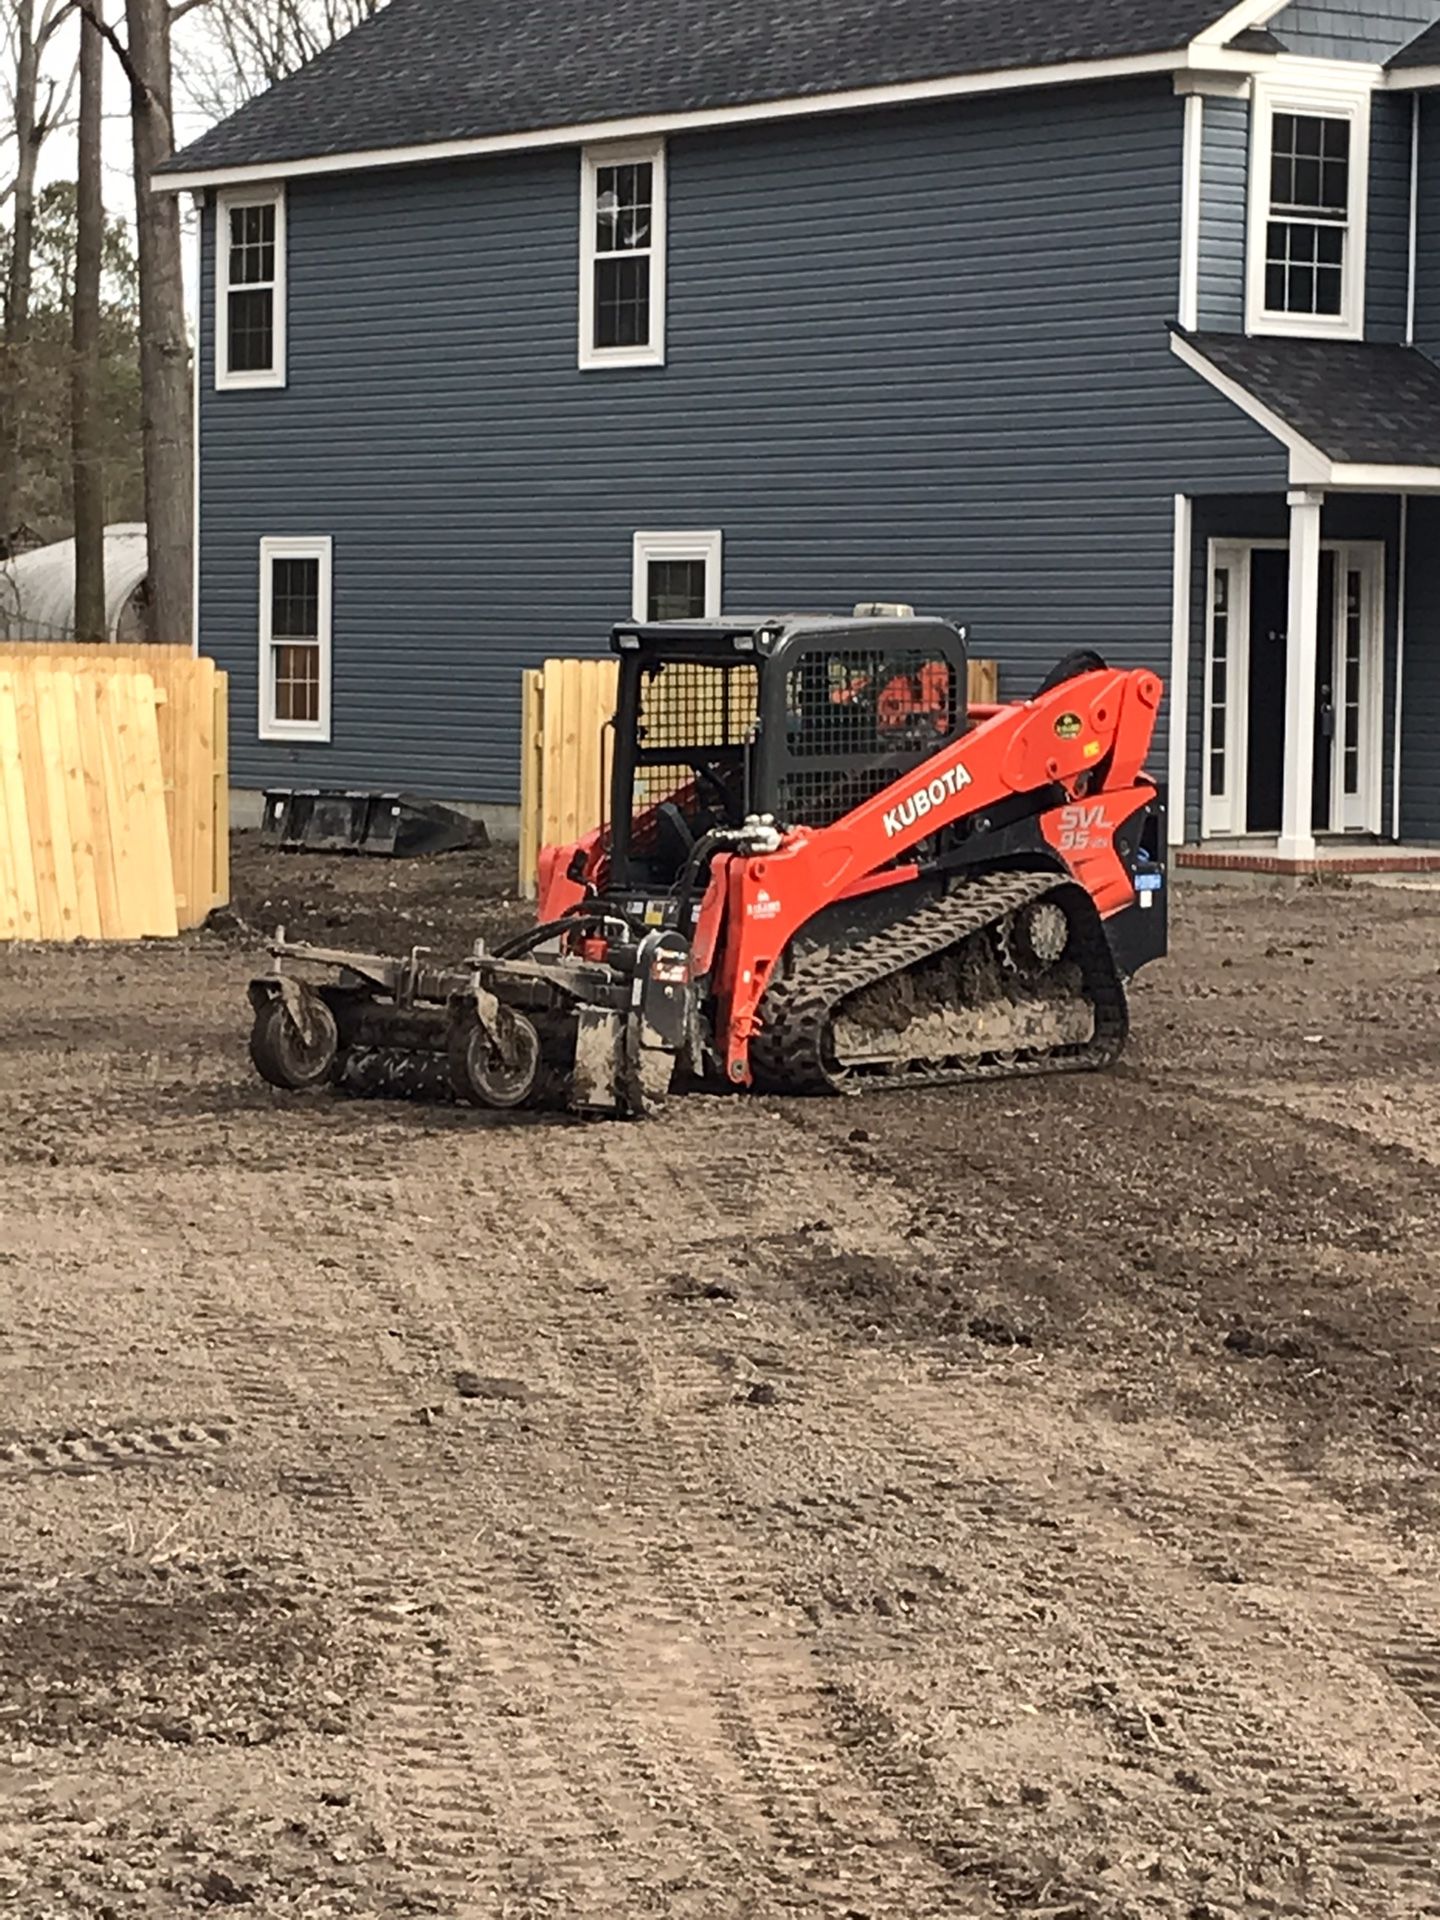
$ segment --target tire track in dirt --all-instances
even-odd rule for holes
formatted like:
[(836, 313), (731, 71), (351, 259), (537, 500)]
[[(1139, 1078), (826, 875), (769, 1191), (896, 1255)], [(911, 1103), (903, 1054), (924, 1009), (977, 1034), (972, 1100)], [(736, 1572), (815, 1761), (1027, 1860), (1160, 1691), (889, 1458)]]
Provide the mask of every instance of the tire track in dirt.
[(484, 1788), (483, 1755), (477, 1754), (469, 1720), (481, 1708), (446, 1638), (434, 1577), (405, 1578), (404, 1567), (413, 1545), (404, 1521), (419, 1516), (375, 1502), (365, 1461), (334, 1427), (334, 1409), (345, 1406), (356, 1428), (368, 1414), (393, 1423), (410, 1403), (398, 1384), (383, 1375), (370, 1380), (335, 1343), (340, 1324), (317, 1314), (306, 1338), (264, 1323), (253, 1302), (220, 1297), (199, 1303), (195, 1315), (206, 1331), (211, 1358), (252, 1429), (268, 1434), (276, 1486), (316, 1543), (318, 1562), (343, 1554), (351, 1566), (351, 1590), (358, 1623), (377, 1651), (379, 1668), (365, 1733), (383, 1719), (383, 1764), (368, 1767), (394, 1858), (371, 1875), (378, 1894), (459, 1916), (486, 1911), (472, 1904), (472, 1855), (480, 1837), (497, 1826), (495, 1803)]
[[(511, 1603), (533, 1553), (531, 1505), (513, 1531), (483, 1495), (485, 1461), (462, 1451), (453, 1473), (438, 1471), (414, 1418), (416, 1399), (433, 1399), (441, 1373), (469, 1356), (453, 1303), (426, 1278), (423, 1262), (371, 1277), (367, 1216), (377, 1209), (373, 1198), (347, 1223), (356, 1228), (347, 1248), (348, 1286), (337, 1291), (336, 1315), (359, 1309), (387, 1369), (332, 1369), (337, 1327), (316, 1324), (302, 1338), (286, 1327), (262, 1329), (245, 1309), (225, 1301), (206, 1307), (216, 1359), (252, 1420), (282, 1440), (279, 1485), (317, 1536), (321, 1559), (341, 1550), (371, 1572), (356, 1594), (369, 1631), (385, 1650), (385, 1673), (375, 1710), (371, 1744), (386, 1757), (375, 1770), (377, 1798), (389, 1802), (397, 1865), (395, 1897), (433, 1899), (455, 1914), (491, 1914), (497, 1898), (518, 1914), (546, 1889), (589, 1911), (621, 1858), (615, 1813), (565, 1714), (537, 1712), (537, 1676), (576, 1660), (578, 1641), (527, 1652), (524, 1617)], [(379, 1422), (392, 1434), (382, 1447), (356, 1450), (335, 1434), (333, 1409), (342, 1376), (344, 1418), (353, 1438)], [(307, 1457), (317, 1445), (354, 1464), (353, 1473), (311, 1463)], [(510, 1238), (513, 1216), (493, 1223), (499, 1240)], [(488, 1242), (492, 1225), (480, 1211), (481, 1236)], [(529, 1824), (513, 1816), (517, 1805), (531, 1809)], [(446, 1425), (432, 1429), (443, 1446)]]
[[(794, 1812), (824, 1799), (843, 1826), (864, 1783), (846, 1777), (813, 1704), (808, 1652), (772, 1621), (752, 1637), (735, 1619), (755, 1581), (752, 1550), (714, 1517), (713, 1428), (693, 1404), (714, 1399), (714, 1368), (657, 1351), (653, 1309), (643, 1282), (673, 1249), (662, 1216), (680, 1198), (701, 1241), (713, 1224), (690, 1191), (650, 1168), (644, 1201), (627, 1209), (621, 1239), (595, 1226), (595, 1193), (636, 1185), (635, 1136), (595, 1132), (569, 1178), (548, 1184), (533, 1211), (540, 1253), (526, 1260), (527, 1297), (544, 1317), (547, 1354), (574, 1347), (585, 1378), (565, 1378), (537, 1417), (541, 1437), (514, 1486), (495, 1475), (483, 1490), (498, 1533), (527, 1543), (509, 1574), (516, 1601), (503, 1620), (511, 1661), (552, 1692), (554, 1716), (569, 1733), (565, 1780), (529, 1781), (531, 1809), (576, 1798), (574, 1774), (590, 1740), (589, 1770), (607, 1783), (601, 1818), (624, 1836), (636, 1886), (664, 1879), (666, 1862), (687, 1861), (685, 1885), (669, 1884), (667, 1912), (743, 1912), (741, 1890), (768, 1901), (766, 1912), (808, 1911), (865, 1881), (929, 1910), (944, 1891), (930, 1876), (872, 1859), (862, 1873), (835, 1862), (830, 1894), (817, 1881), (820, 1824)], [(850, 1845), (862, 1848), (889, 1823), (874, 1805), (851, 1823)], [(578, 1276), (609, 1274), (606, 1304), (576, 1288)], [(744, 1171), (738, 1159), (721, 1170), (730, 1192)], [(537, 1493), (543, 1493), (544, 1527), (535, 1526)], [(647, 1802), (656, 1820), (636, 1821)]]
[[(1333, 1895), (1350, 1911), (1375, 1916), (1440, 1911), (1440, 1821), (1417, 1809), (1434, 1804), (1440, 1756), (1426, 1729), (1394, 1732), (1395, 1700), (1379, 1688), (1357, 1706), (1343, 1682), (1356, 1668), (1342, 1624), (1327, 1636), (1311, 1621), (1312, 1645), (1295, 1645), (1295, 1624), (1280, 1607), (1254, 1620), (1233, 1608), (1231, 1590), (1185, 1578), (1181, 1543), (1117, 1524), (1106, 1477), (1089, 1487), (1076, 1479), (1062, 1415), (1031, 1409), (1032, 1425), (1058, 1442), (1055, 1457), (1027, 1457), (1011, 1429), (983, 1431), (984, 1454), (1013, 1477), (1003, 1486), (974, 1490), (985, 1528), (988, 1568), (996, 1591), (1026, 1590), (1083, 1635), (1086, 1668), (1096, 1676), (1084, 1694), (1134, 1767), (1195, 1782), (1211, 1824), (1228, 1835), (1232, 1848), (1253, 1847), (1257, 1813), (1276, 1833), (1275, 1853), (1295, 1855), (1297, 1883), (1269, 1891), (1282, 1912), (1312, 1913)], [(889, 1791), (955, 1856), (956, 1809), (914, 1756), (934, 1744), (933, 1695), (896, 1719), (863, 1680), (837, 1689), (837, 1721)], [(979, 1439), (973, 1420), (957, 1446), (954, 1411), (923, 1390), (911, 1389), (910, 1419), (933, 1442), (932, 1477)], [(981, 1816), (994, 1835), (985, 1868), (1008, 1909), (1027, 1912), (1033, 1874), (1006, 1843), (1007, 1822)], [(1045, 1878), (1045, 1898), (1099, 1899), (1103, 1889), (1063, 1859)], [(924, 1475), (924, 1455), (912, 1447), (912, 1469)], [(1404, 1791), (1387, 1775), (1392, 1769), (1405, 1775)]]
[[(1440, 1830), (1384, 1772), (1392, 1765), (1424, 1801), (1440, 1788), (1440, 1751), (1425, 1711), (1433, 1702), (1434, 1592), (1421, 1577), (1395, 1572), (1395, 1545), (1358, 1525), (1300, 1476), (1285, 1476), (1237, 1435), (1207, 1444), (1176, 1429), (1164, 1441), (1126, 1428), (1108, 1430), (1043, 1389), (1005, 1388), (998, 1406), (993, 1381), (961, 1377), (961, 1404), (898, 1376), (877, 1405), (905, 1410), (891, 1441), (917, 1482), (985, 1461), (1010, 1490), (984, 1497), (997, 1588), (1045, 1579), (1047, 1563), (1067, 1568), (1059, 1600), (1107, 1652), (1104, 1663), (1155, 1702), (1169, 1725), (1183, 1729), (1187, 1753), (1229, 1783), (1226, 1813), (1240, 1842), (1258, 1804), (1290, 1822), (1321, 1872), (1361, 1911), (1380, 1915), (1440, 1908)], [(1270, 1536), (1269, 1577), (1283, 1584), (1278, 1598), (1208, 1580), (1195, 1563), (1234, 1539), (1237, 1519)], [(836, 1231), (836, 1242), (913, 1270), (918, 1251), (886, 1232), (878, 1205), (872, 1232)], [(1029, 1526), (1041, 1545), (1031, 1565), (1006, 1565), (1006, 1543)], [(785, 1272), (771, 1259), (777, 1297), (804, 1298), (806, 1262)], [(1344, 1673), (1349, 1714), (1328, 1725), (1327, 1709), (1333, 1673)], [(864, 1444), (866, 1410), (847, 1375), (851, 1444)], [(857, 1181), (876, 1178), (873, 1159), (848, 1154)], [(1084, 1398), (1082, 1366), (1065, 1389)], [(1301, 1656), (1275, 1651), (1300, 1634)], [(1294, 1894), (1296, 1913), (1312, 1898), (1302, 1885)], [(1012, 1906), (1025, 1875), (1009, 1876)], [(877, 1777), (888, 1778), (881, 1740)], [(810, 1268), (820, 1277), (828, 1270), (823, 1255)], [(1098, 1897), (1081, 1879), (1072, 1892)]]
[[(388, 1461), (384, 1493), (292, 1479), (291, 1496), (393, 1574), (369, 1609), (404, 1651), (378, 1709), (377, 1746), (394, 1745), (400, 1860), (460, 1913), (485, 1911), (484, 1900), (565, 1898), (576, 1912), (655, 1883), (665, 1858), (687, 1862), (667, 1911), (724, 1912), (722, 1887), (780, 1911), (950, 1911), (956, 1879), (1013, 1913), (1104, 1895), (1083, 1869), (1034, 1872), (1023, 1855), (1028, 1835), (918, 1790), (913, 1725), (884, 1712), (864, 1680), (887, 1639), (869, 1628), (825, 1636), (818, 1663), (797, 1604), (753, 1634), (735, 1618), (746, 1593), (817, 1592), (794, 1533), (767, 1540), (728, 1442), (714, 1444), (734, 1394), (714, 1365), (657, 1326), (656, 1285), (663, 1273), (737, 1250), (733, 1203), (774, 1144), (762, 1115), (717, 1154), (693, 1123), (667, 1134), (665, 1165), (653, 1165), (654, 1130), (598, 1132), (547, 1162), (513, 1140), (484, 1142), (505, 1202), (476, 1205), (462, 1242), (491, 1249), (483, 1313), (455, 1285), (390, 1277), (373, 1303), (438, 1365), (448, 1322), (460, 1361), (483, 1355), (502, 1327), (504, 1366), (544, 1382), (522, 1459), (459, 1456), (453, 1482), (418, 1455)], [(1151, 1563), (1137, 1600), (1119, 1590), (1146, 1562), (1143, 1538), (1112, 1532), (1117, 1499), (1106, 1489), (1107, 1577), (1070, 1585), (1065, 1605), (1109, 1630), (1107, 1661), (1185, 1733), (1184, 1753), (1227, 1775), (1236, 1804), (1262, 1798), (1361, 1912), (1388, 1913), (1433, 1889), (1434, 1835), (1367, 1805), (1310, 1758), (1287, 1769), (1278, 1758), (1294, 1728), (1252, 1714), (1240, 1696), (1256, 1673), (1249, 1626), (1192, 1617), (1171, 1591), (1179, 1545), (1145, 1513)], [(1054, 1558), (1059, 1514), (1096, 1506), (1084, 1485), (1055, 1486), (1052, 1455), (1017, 1444), (1013, 1421), (980, 1435), (972, 1413), (876, 1362), (868, 1393), (841, 1356), (794, 1325), (768, 1327), (767, 1339), (844, 1412), (843, 1430), (806, 1437), (832, 1460), (869, 1450), (881, 1471), (918, 1486), (946, 1482), (945, 1514), (971, 1508), (974, 1533), (1038, 1539), (1038, 1553), (989, 1550), (996, 1585), (1023, 1584)], [(913, 1258), (908, 1203), (850, 1165), (829, 1169), (815, 1158), (753, 1204), (748, 1235), (773, 1264), (815, 1211), (832, 1214), (846, 1243)], [(280, 1423), (309, 1420), (334, 1389), (316, 1338), (281, 1344), (292, 1383), (277, 1385), (273, 1331), (268, 1365), (251, 1356), (241, 1389)], [(397, 1416), (417, 1370), (350, 1383), (348, 1417)], [(1256, 1469), (1242, 1459), (1218, 1488), (1216, 1525)], [(621, 1222), (596, 1220), (596, 1192), (631, 1194)], [(1213, 1464), (1207, 1451), (1177, 1474), (1180, 1504)], [(658, 1649), (679, 1653), (685, 1682), (677, 1687), (651, 1659)], [(968, 1481), (981, 1457), (1015, 1469)], [(430, 1550), (428, 1571), (413, 1565), (417, 1532)], [(503, 1800), (478, 1789), (480, 1780), (507, 1782)], [(1279, 1555), (1314, 1559), (1289, 1537)], [(521, 1418), (505, 1409), (502, 1448)]]
[(161, 1465), (219, 1449), (232, 1441), (232, 1430), (223, 1424), (190, 1424), (101, 1430), (91, 1433), (71, 1429), (61, 1435), (0, 1440), (0, 1475), (48, 1473), (82, 1475), (129, 1467)]

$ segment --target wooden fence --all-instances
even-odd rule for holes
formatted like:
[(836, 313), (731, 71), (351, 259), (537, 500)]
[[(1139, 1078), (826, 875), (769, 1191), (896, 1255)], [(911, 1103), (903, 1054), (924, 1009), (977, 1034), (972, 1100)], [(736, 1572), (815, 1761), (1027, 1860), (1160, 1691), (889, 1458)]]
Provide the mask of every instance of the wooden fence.
[(0, 940), (132, 939), (196, 926), (229, 895), (227, 686), (225, 676), (184, 648), (12, 643), (0, 650)]
[[(608, 813), (617, 663), (614, 659), (555, 659), (522, 674), (522, 760), (519, 886), (524, 898), (536, 897), (538, 853), (544, 845), (568, 844), (592, 830)], [(972, 707), (994, 704), (998, 697), (998, 666), (994, 660), (970, 660), (968, 698)]]

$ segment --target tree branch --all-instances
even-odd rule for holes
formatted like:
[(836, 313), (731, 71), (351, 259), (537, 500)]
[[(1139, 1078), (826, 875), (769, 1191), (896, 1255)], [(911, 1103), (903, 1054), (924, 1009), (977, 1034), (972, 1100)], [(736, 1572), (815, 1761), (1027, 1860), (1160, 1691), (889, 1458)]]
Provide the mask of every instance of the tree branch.
[(142, 106), (148, 108), (157, 104), (152, 91), (134, 63), (127, 47), (110, 24), (104, 19), (97, 0), (68, 0), (68, 4), (78, 9), (105, 40), (115, 54), (130, 85), (133, 99)]

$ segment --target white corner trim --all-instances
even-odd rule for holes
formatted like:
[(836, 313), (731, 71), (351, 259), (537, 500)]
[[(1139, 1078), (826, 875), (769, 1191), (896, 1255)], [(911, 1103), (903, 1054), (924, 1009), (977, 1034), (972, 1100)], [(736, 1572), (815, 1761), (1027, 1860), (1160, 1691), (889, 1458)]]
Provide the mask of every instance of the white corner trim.
[(1404, 719), (1404, 687), (1408, 585), (1409, 498), (1403, 492), (1399, 499), (1398, 522), (1396, 616), (1392, 734), (1392, 770), (1391, 837), (1398, 842), (1401, 838), (1403, 785), (1402, 774), (1402, 754)]
[[(1364, 335), (1369, 181), (1370, 100), (1375, 84), (1368, 68), (1353, 75), (1334, 73), (1334, 63), (1327, 63), (1323, 81), (1276, 73), (1257, 77), (1252, 93), (1246, 243), (1246, 333), (1279, 337), (1358, 339)], [(1268, 313), (1264, 306), (1266, 254), (1264, 238), (1270, 207), (1270, 158), (1273, 115), (1278, 111), (1346, 117), (1351, 123), (1349, 186), (1341, 313), (1336, 316)]]
[(1191, 632), (1193, 503), (1189, 496), (1176, 493), (1174, 505), (1171, 664), (1169, 694), (1170, 705), (1167, 774), (1167, 841), (1171, 847), (1184, 844), (1187, 806), (1187, 754)]
[[(287, 377), (287, 251), (286, 190), (282, 183), (272, 182), (262, 188), (228, 190), (217, 195), (215, 217), (214, 355), (214, 385), (217, 392), (285, 388)], [(275, 206), (275, 276), (273, 284), (273, 362), (270, 369), (239, 373), (228, 371), (229, 213), (233, 208), (267, 204)]]
[[(664, 366), (666, 354), (666, 269), (668, 220), (667, 153), (663, 138), (648, 141), (584, 147), (580, 157), (580, 192), (578, 364), (581, 369), (647, 366)], [(600, 348), (594, 344), (594, 298), (597, 255), (595, 244), (596, 214), (596, 172), (602, 167), (626, 164), (649, 164), (652, 168), (652, 235), (648, 255), (650, 263), (649, 303), (650, 321), (649, 340), (636, 346)]]
[(642, 530), (634, 533), (632, 556), (632, 619), (643, 622), (648, 619), (648, 570), (651, 561), (678, 560), (701, 560), (706, 566), (705, 618), (721, 618), (723, 603), (723, 531), (716, 529), (706, 530)]
[(1181, 327), (1194, 330), (1198, 323), (1201, 200), (1204, 129), (1204, 101), (1200, 94), (1190, 94), (1184, 99), (1182, 154), (1182, 191), (1178, 304), (1178, 317)]
[[(303, 159), (197, 169), (155, 178), (151, 189), (160, 192), (257, 183), (605, 142), (651, 139), (674, 133), (907, 105), (923, 102), (1177, 72), (1191, 69), (1249, 74), (1273, 57), (1231, 52), (1209, 38), (1214, 29), (1199, 41), (1163, 52), (1011, 68), (754, 103), (533, 128), (525, 131), (322, 155)], [(1236, 14), (1256, 11), (1248, 7), (1235, 9)]]
[(201, 290), (203, 277), (204, 237), (204, 197), (196, 193), (191, 200), (191, 216), (194, 222), (194, 284), (195, 292), (194, 335), (191, 345), (192, 356), (191, 429), (192, 455), (191, 650), (198, 658), (200, 650), (201, 474), (202, 352)]
[[(302, 741), (328, 743), (331, 738), (333, 627), (333, 537), (328, 535), (303, 536), (263, 536), (259, 544), (259, 609), (258, 738), (265, 741)], [(271, 672), (273, 561), (282, 558), (317, 559), (319, 563), (319, 643), (320, 659), (318, 720), (312, 724), (277, 720), (274, 713), (274, 688)]]

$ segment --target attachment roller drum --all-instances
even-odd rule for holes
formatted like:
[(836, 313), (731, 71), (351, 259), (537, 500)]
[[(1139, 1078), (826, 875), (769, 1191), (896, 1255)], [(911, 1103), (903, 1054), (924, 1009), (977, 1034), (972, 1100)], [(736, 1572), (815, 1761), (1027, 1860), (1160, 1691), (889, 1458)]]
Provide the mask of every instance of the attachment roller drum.
[(502, 1033), (492, 1035), (472, 1009), (452, 1023), (448, 1048), (451, 1084), (457, 1098), (469, 1104), (499, 1109), (511, 1109), (524, 1105), (534, 1091), (541, 1063), (541, 1044), (535, 1027), (524, 1015), (505, 1009), (502, 1013)]
[(335, 1074), (339, 1044), (338, 1027), (332, 1011), (317, 994), (301, 989), (289, 994), (278, 993), (257, 1006), (250, 1041), (250, 1056), (257, 1071), (268, 1084), (286, 1091), (302, 1091), (330, 1083)]

